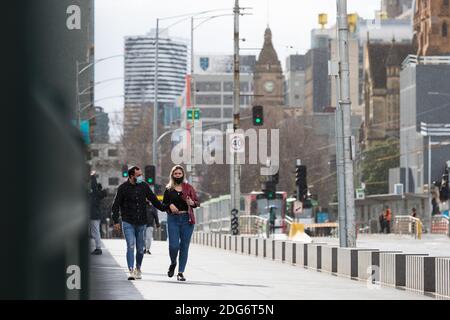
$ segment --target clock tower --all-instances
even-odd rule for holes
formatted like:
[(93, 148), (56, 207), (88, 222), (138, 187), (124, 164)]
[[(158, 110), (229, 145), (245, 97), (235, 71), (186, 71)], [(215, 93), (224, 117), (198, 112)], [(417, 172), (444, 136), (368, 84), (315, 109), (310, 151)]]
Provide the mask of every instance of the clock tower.
[(284, 82), (281, 65), (272, 43), (272, 32), (268, 26), (265, 31), (264, 40), (264, 44), (255, 66), (254, 79), (254, 92), (255, 96), (253, 105), (272, 106), (280, 106), (284, 105), (284, 87), (283, 89)]

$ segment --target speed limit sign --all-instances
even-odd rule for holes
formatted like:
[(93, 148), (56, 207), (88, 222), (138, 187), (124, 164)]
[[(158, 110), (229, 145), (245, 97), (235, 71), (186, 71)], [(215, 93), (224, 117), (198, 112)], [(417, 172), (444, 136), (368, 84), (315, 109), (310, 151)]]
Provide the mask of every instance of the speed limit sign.
[(230, 145), (230, 152), (233, 153), (241, 153), (245, 151), (245, 138), (243, 134), (239, 134), (233, 133), (234, 134), (230, 134)]

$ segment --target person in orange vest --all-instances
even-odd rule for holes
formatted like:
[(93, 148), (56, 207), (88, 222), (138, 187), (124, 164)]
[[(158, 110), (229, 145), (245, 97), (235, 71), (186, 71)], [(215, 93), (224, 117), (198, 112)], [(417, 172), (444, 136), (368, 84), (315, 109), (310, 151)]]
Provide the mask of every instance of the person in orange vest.
[(386, 233), (390, 234), (390, 225), (392, 214), (390, 209), (389, 206), (386, 206), (385, 209), (384, 217), (385, 223)]

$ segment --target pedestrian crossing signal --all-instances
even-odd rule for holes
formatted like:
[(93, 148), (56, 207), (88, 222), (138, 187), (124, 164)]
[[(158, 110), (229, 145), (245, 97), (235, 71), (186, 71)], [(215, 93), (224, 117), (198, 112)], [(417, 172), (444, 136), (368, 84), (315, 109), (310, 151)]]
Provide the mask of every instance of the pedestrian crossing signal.
[(190, 120), (199, 120), (200, 118), (200, 110), (197, 108), (192, 108), (187, 110), (187, 119)]

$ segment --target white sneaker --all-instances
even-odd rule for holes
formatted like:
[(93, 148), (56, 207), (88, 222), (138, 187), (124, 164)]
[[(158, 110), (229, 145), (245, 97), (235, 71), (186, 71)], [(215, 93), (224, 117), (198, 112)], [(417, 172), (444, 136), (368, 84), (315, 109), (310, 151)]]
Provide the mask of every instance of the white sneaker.
[(136, 280), (135, 270), (134, 272), (134, 270), (130, 270), (129, 273), (128, 280)]
[(142, 279), (142, 274), (140, 270), (139, 269), (135, 269), (135, 273), (134, 271), (135, 277), (137, 279)]

